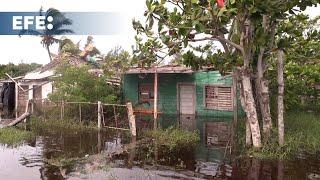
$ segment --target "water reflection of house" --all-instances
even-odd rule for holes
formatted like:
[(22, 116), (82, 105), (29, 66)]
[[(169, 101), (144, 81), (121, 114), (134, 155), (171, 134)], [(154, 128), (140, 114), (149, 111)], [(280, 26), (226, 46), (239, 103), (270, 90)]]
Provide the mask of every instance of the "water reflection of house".
[(111, 141), (106, 141), (105, 144), (105, 152), (108, 153), (113, 153), (121, 149), (122, 147), (121, 141), (121, 137), (120, 136), (113, 138), (113, 140)]
[(205, 122), (203, 126), (204, 130), (203, 131), (204, 135), (203, 137), (205, 142), (208, 147), (215, 146), (227, 146), (230, 140), (231, 132), (231, 124), (227, 122), (221, 121), (219, 122)]

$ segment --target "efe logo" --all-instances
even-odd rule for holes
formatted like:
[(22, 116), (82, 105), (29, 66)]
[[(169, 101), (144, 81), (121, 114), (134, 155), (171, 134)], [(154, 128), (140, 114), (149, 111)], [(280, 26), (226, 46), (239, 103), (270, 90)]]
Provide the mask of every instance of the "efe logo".
[[(53, 24), (50, 23), (53, 22), (53, 18), (52, 16), (48, 16), (47, 19), (46, 16), (13, 16), (12, 20), (13, 24), (13, 30), (28, 30), (30, 25), (35, 25), (35, 29), (38, 30), (45, 30), (46, 28), (50, 30), (53, 29)], [(46, 20), (47, 20), (48, 24), (46, 26), (45, 21)]]

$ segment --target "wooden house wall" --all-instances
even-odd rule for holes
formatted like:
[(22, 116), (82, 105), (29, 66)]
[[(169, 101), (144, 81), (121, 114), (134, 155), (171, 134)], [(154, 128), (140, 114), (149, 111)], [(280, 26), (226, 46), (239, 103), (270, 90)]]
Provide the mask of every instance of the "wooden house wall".
[[(206, 108), (204, 102), (204, 85), (217, 85), (232, 86), (232, 78), (230, 77), (222, 79), (220, 73), (217, 71), (210, 71), (208, 72), (199, 72), (187, 74), (159, 74), (158, 77), (159, 77), (158, 82), (159, 92), (158, 96), (159, 98), (158, 103), (159, 111), (165, 114), (179, 114), (178, 109), (177, 102), (178, 98), (177, 95), (178, 91), (177, 86), (178, 83), (190, 83), (195, 84), (196, 88), (196, 116), (230, 117), (234, 116), (232, 111), (208, 109)], [(154, 78), (154, 74), (126, 74), (124, 77), (123, 91), (124, 95), (124, 100), (133, 102), (134, 106), (137, 108), (141, 108), (153, 110), (153, 103), (147, 104), (139, 105), (139, 97), (138, 92), (140, 83), (149, 83), (153, 84)]]

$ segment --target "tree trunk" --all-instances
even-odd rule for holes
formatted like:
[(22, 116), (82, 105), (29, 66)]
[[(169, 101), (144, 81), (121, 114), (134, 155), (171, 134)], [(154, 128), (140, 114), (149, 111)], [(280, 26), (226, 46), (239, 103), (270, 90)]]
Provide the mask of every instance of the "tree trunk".
[[(246, 129), (246, 146), (249, 147), (252, 145), (252, 139), (250, 127), (250, 124), (247, 118), (245, 119)], [(246, 114), (248, 114), (247, 108), (246, 107), (244, 98), (243, 87), (242, 83), (239, 83), (240, 95), (240, 99), (241, 105), (243, 108)]]
[[(268, 68), (268, 64), (264, 56), (266, 50), (266, 47), (262, 45), (260, 48), (260, 51), (258, 56), (257, 69), (257, 77), (256, 82), (257, 86), (256, 86), (258, 94), (258, 97), (257, 97), (259, 105), (262, 118), (263, 126), (264, 140), (268, 140), (271, 134), (272, 122), (270, 110), (269, 89), (269, 83), (267, 79), (265, 74)], [(262, 26), (266, 35), (270, 35), (270, 39), (269, 44), (267, 48), (270, 49), (275, 46), (274, 45), (274, 40), (275, 28), (274, 24), (270, 21), (270, 17), (266, 15), (263, 15), (263, 17)]]
[(258, 148), (262, 147), (261, 146), (261, 137), (259, 124), (257, 114), (256, 108), (256, 104), (253, 96), (253, 92), (250, 74), (250, 62), (253, 58), (252, 49), (252, 35), (254, 31), (253, 27), (251, 23), (250, 19), (245, 19), (243, 26), (243, 31), (241, 34), (240, 40), (240, 44), (243, 48), (244, 49), (242, 53), (243, 59), (243, 68), (241, 73), (242, 77), (243, 93), (245, 105), (247, 119), (250, 125), (253, 147)]
[(247, 118), (246, 120), (246, 140), (245, 138), (246, 142), (246, 146), (249, 147), (252, 145), (252, 137), (251, 133), (250, 124)]
[(248, 121), (250, 125), (251, 134), (252, 136), (252, 140), (253, 146), (257, 148), (261, 147), (261, 138), (260, 129), (257, 116), (255, 101), (253, 97), (253, 92), (250, 78), (249, 74), (248, 74), (245, 72), (242, 78), (243, 89), (245, 104), (245, 106), (247, 110), (246, 114)]
[(284, 53), (282, 49), (278, 50), (278, 125), (279, 141), (279, 145), (284, 145), (284, 116), (283, 118), (284, 110), (284, 104), (283, 100), (284, 92), (284, 79), (283, 75), (284, 71)]
[(261, 47), (260, 52), (258, 59), (257, 66), (257, 70), (256, 87), (257, 97), (259, 105), (262, 118), (264, 138), (267, 140), (269, 139), (271, 133), (272, 123), (270, 110), (270, 106), (269, 93), (268, 81), (265, 77), (265, 73), (267, 69), (267, 65), (264, 58), (263, 57), (264, 51), (265, 53), (265, 48)]
[(52, 59), (49, 46), (47, 45), (45, 45), (46, 48), (49, 56), (50, 62), (52, 62)]

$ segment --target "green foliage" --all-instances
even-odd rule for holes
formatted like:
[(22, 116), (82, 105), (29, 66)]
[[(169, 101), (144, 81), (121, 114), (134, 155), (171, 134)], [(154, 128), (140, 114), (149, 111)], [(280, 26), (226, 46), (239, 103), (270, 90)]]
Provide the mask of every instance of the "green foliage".
[[(315, 85), (320, 83), (320, 33), (319, 29), (320, 25), (320, 16), (310, 20), (307, 15), (300, 14), (291, 17), (287, 20), (282, 22), (279, 27), (279, 33), (280, 37), (277, 38), (281, 46), (285, 46), (286, 54), (284, 75), (285, 77), (285, 104), (287, 109), (303, 108), (303, 106), (316, 110), (320, 110), (319, 90), (315, 90)], [(271, 78), (271, 91), (275, 93), (277, 92), (277, 79), (276, 74), (277, 64), (275, 58), (271, 60), (271, 66), (269, 70), (269, 74)], [(301, 104), (301, 98), (305, 100), (305, 105)]]
[(15, 77), (25, 75), (25, 74), (38, 68), (42, 66), (40, 64), (32, 63), (31, 64), (21, 63), (17, 65), (13, 64), (14, 63), (10, 63), (5, 65), (0, 65), (0, 78), (6, 78), (5, 72), (6, 74), (7, 72), (10, 76)]
[(63, 100), (65, 101), (90, 102), (94, 102), (101, 101), (105, 103), (113, 103), (117, 101), (117, 91), (114, 87), (110, 86), (106, 83), (106, 76), (98, 77), (88, 72), (89, 68), (88, 66), (76, 67), (72, 66), (68, 64), (64, 64), (56, 70), (57, 77), (53, 78), (55, 90), (49, 97), (52, 101), (59, 101)]
[(123, 72), (129, 68), (131, 66), (132, 60), (129, 53), (121, 48), (122, 47), (115, 47), (115, 48), (108, 52), (106, 56), (104, 58), (104, 66), (103, 64), (104, 73), (110, 76), (121, 76)]
[(18, 129), (13, 127), (8, 127), (10, 128), (1, 128), (0, 131), (0, 143), (2, 144), (6, 144), (10, 146), (16, 146), (24, 142), (25, 141), (30, 140), (34, 138), (34, 134), (31, 132)]
[[(242, 1), (226, 1), (225, 7), (219, 7), (215, 0), (190, 0), (182, 1), (160, 0), (146, 0), (147, 11), (144, 14), (147, 19), (145, 26), (138, 21), (133, 20), (133, 28), (137, 31), (136, 42), (136, 46), (134, 50), (134, 57), (147, 65), (151, 64), (178, 53), (185, 54), (196, 62), (185, 61), (186, 65), (198, 68), (210, 62), (216, 66), (214, 63), (221, 64), (229, 63), (230, 65), (219, 67), (228, 68), (239, 65), (238, 56), (242, 56), (238, 54), (239, 46), (249, 49), (254, 54), (258, 54), (261, 47), (266, 47), (269, 52), (274, 46), (274, 33), (277, 23), (285, 19), (290, 15), (301, 11), (294, 8), (299, 7), (302, 11), (308, 6), (316, 5), (320, 0), (307, 0), (303, 1), (295, 0), (284, 2), (280, 0), (264, 1), (240, 0)], [(225, 53), (218, 52), (213, 46), (206, 51), (217, 56), (211, 56), (208, 61), (198, 60), (202, 58), (206, 59), (206, 54), (203, 54), (202, 50), (194, 52), (188, 51), (194, 42), (202, 42), (205, 44), (212, 44), (211, 41), (217, 41), (222, 45)], [(244, 37), (249, 40), (245, 46), (241, 40), (241, 35), (247, 33), (246, 23), (249, 19), (252, 27), (251, 37)], [(262, 24), (264, 14), (271, 20), (267, 23), (268, 28), (265, 30)], [(229, 62), (230, 55), (234, 56)], [(216, 61), (220, 58), (225, 61)], [(254, 65), (255, 61), (250, 62)]]
[(193, 132), (187, 131), (179, 128), (169, 127), (171, 128), (163, 129), (151, 130), (146, 132), (146, 137), (150, 137), (154, 139), (158, 145), (167, 147), (171, 150), (174, 150), (186, 148), (192, 148), (196, 146), (199, 142), (200, 140), (200, 136), (198, 131)]
[(91, 122), (90, 124), (86, 124), (85, 122), (81, 122), (73, 120), (66, 119), (62, 120), (57, 119), (55, 120), (47, 120), (45, 121), (35, 117), (32, 117), (28, 123), (28, 124), (32, 130), (32, 131), (36, 132), (39, 131), (52, 129), (69, 130), (78, 131), (93, 130), (97, 129), (97, 125), (95, 123)]
[(81, 160), (80, 158), (73, 158), (67, 157), (60, 156), (56, 157), (53, 157), (49, 159), (45, 159), (44, 161), (48, 164), (58, 167), (62, 169), (65, 169), (69, 171), (73, 170), (75, 167)]
[[(271, 158), (290, 159), (295, 157), (300, 153), (308, 153), (315, 154), (319, 152), (320, 146), (320, 123), (319, 114), (315, 114), (303, 112), (288, 112), (285, 117), (285, 143), (283, 147), (279, 146), (277, 136), (273, 136), (269, 141), (265, 143), (263, 147), (258, 151), (254, 149), (248, 149), (244, 147), (245, 135), (245, 125), (242, 120), (237, 131), (237, 135), (238, 153), (242, 155), (246, 155), (263, 158)], [(276, 134), (276, 130), (272, 131)]]

